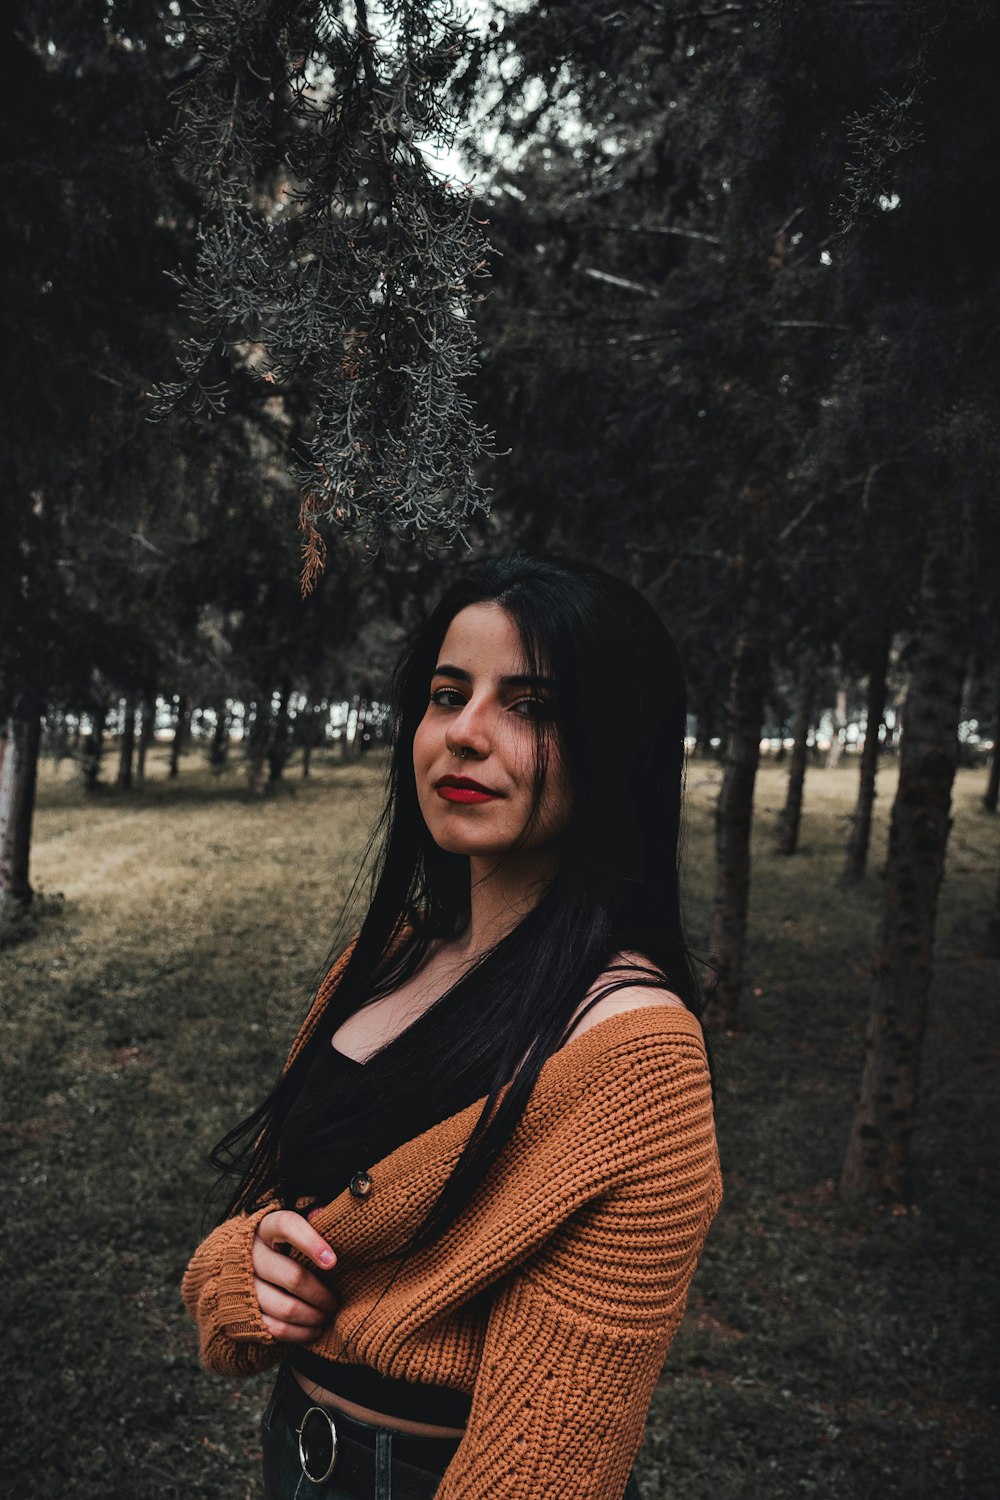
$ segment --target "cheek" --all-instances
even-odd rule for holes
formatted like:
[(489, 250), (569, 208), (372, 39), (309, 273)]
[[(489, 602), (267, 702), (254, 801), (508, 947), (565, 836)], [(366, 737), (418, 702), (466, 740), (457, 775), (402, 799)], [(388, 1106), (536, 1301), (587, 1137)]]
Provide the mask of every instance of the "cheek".
[(554, 748), (550, 751), (543, 806), (546, 819), (557, 832), (567, 825), (572, 816), (572, 791), (559, 748)]
[(425, 822), (431, 810), (428, 800), (427, 781), (432, 755), (428, 742), (428, 735), (420, 733), (424, 725), (420, 725), (414, 736), (412, 751), (413, 772), (418, 806)]
[(418, 804), (425, 819), (428, 813), (427, 798), (427, 783), (434, 757), (433, 749), (423, 721), (414, 735), (412, 750), (412, 758), (413, 774)]
[(433, 736), (426, 715), (418, 725), (414, 735), (412, 750), (412, 756), (414, 767), (416, 771), (427, 764), (434, 754)]

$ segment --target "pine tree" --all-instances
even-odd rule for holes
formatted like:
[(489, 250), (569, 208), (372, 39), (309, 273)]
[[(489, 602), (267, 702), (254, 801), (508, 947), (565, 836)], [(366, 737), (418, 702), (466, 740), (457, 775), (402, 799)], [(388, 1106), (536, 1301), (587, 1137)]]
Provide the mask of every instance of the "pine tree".
[(453, 0), (389, 0), (370, 11), (364, 0), (333, 7), (315, 0), (208, 0), (184, 17), (184, 34), (197, 48), (200, 64), (179, 90), (180, 124), (164, 145), (203, 188), (210, 204), (193, 275), (178, 277), (191, 332), (180, 350), (180, 378), (157, 387), (156, 412), (222, 410), (226, 363), (257, 381), (265, 396), (298, 393), (310, 412), (293, 469), (302, 487), (303, 585), (309, 589), (326, 559), (322, 523), (360, 539), (371, 553), (399, 534), (431, 546), (460, 540), (487, 502), (478, 472), (491, 449), (490, 436), (475, 419), (467, 384), (477, 365), (473, 310), (487, 266), (487, 249), (472, 192), (446, 176), (434, 154), (449, 151), (460, 123), (449, 85), (477, 43)]

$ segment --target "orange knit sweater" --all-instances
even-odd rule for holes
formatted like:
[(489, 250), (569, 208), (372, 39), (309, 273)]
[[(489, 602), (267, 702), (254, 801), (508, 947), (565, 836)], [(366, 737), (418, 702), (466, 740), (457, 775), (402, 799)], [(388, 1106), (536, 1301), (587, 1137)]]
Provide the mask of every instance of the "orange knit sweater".
[[(444, 1500), (619, 1500), (641, 1441), (648, 1407), (669, 1344), (680, 1321), (696, 1262), (721, 1194), (706, 1057), (699, 1022), (679, 1006), (651, 1005), (607, 1018), (573, 1039), (546, 1061), (515, 1133), (473, 1201), (439, 1241), (403, 1264), (369, 1265), (372, 1257), (401, 1245), (429, 1208), (467, 1140), (484, 1100), (454, 1115), (367, 1167), (373, 1186), (364, 1199), (345, 1190), (311, 1220), (339, 1257), (329, 1281), (341, 1300), (313, 1350), (334, 1359), (356, 1327), (346, 1357), (393, 1377), (459, 1389), (473, 1396), (467, 1430), (436, 1494)], [(199, 1246), (184, 1276), (183, 1297), (200, 1330), (202, 1360), (214, 1372), (238, 1376), (276, 1365), (286, 1352), (263, 1325), (252, 1287), (251, 1244), (264, 1208), (220, 1224)], [(292, 1049), (293, 1057), (315, 1025), (341, 969), (336, 965)]]

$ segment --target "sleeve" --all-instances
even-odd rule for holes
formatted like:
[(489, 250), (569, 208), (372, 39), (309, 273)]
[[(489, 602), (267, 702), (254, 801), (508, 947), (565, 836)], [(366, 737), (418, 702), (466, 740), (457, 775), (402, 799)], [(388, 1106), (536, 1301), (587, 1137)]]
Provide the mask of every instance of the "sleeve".
[(613, 1152), (610, 1177), (534, 1257), (499, 1284), (489, 1315), (467, 1430), (437, 1492), (437, 1500), (484, 1500), (501, 1493), (510, 1500), (621, 1500), (668, 1347), (680, 1322), (700, 1250), (721, 1196), (708, 1073), (702, 1049), (693, 1043), (644, 1062), (636, 1077), (619, 1079), (591, 1128)]
[(199, 1327), (201, 1362), (213, 1373), (235, 1376), (254, 1374), (278, 1363), (285, 1351), (264, 1325), (253, 1287), (251, 1248), (259, 1221), (275, 1207), (272, 1203), (248, 1215), (238, 1215), (217, 1226), (198, 1247), (182, 1279), (182, 1297), (188, 1311)]

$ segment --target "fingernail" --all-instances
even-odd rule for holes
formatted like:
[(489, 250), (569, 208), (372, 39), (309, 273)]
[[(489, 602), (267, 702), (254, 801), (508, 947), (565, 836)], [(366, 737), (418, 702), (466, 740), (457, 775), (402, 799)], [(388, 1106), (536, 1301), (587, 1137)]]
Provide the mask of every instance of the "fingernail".
[(331, 1266), (335, 1263), (335, 1254), (330, 1250), (329, 1249), (322, 1251), (319, 1258), (322, 1265)]

